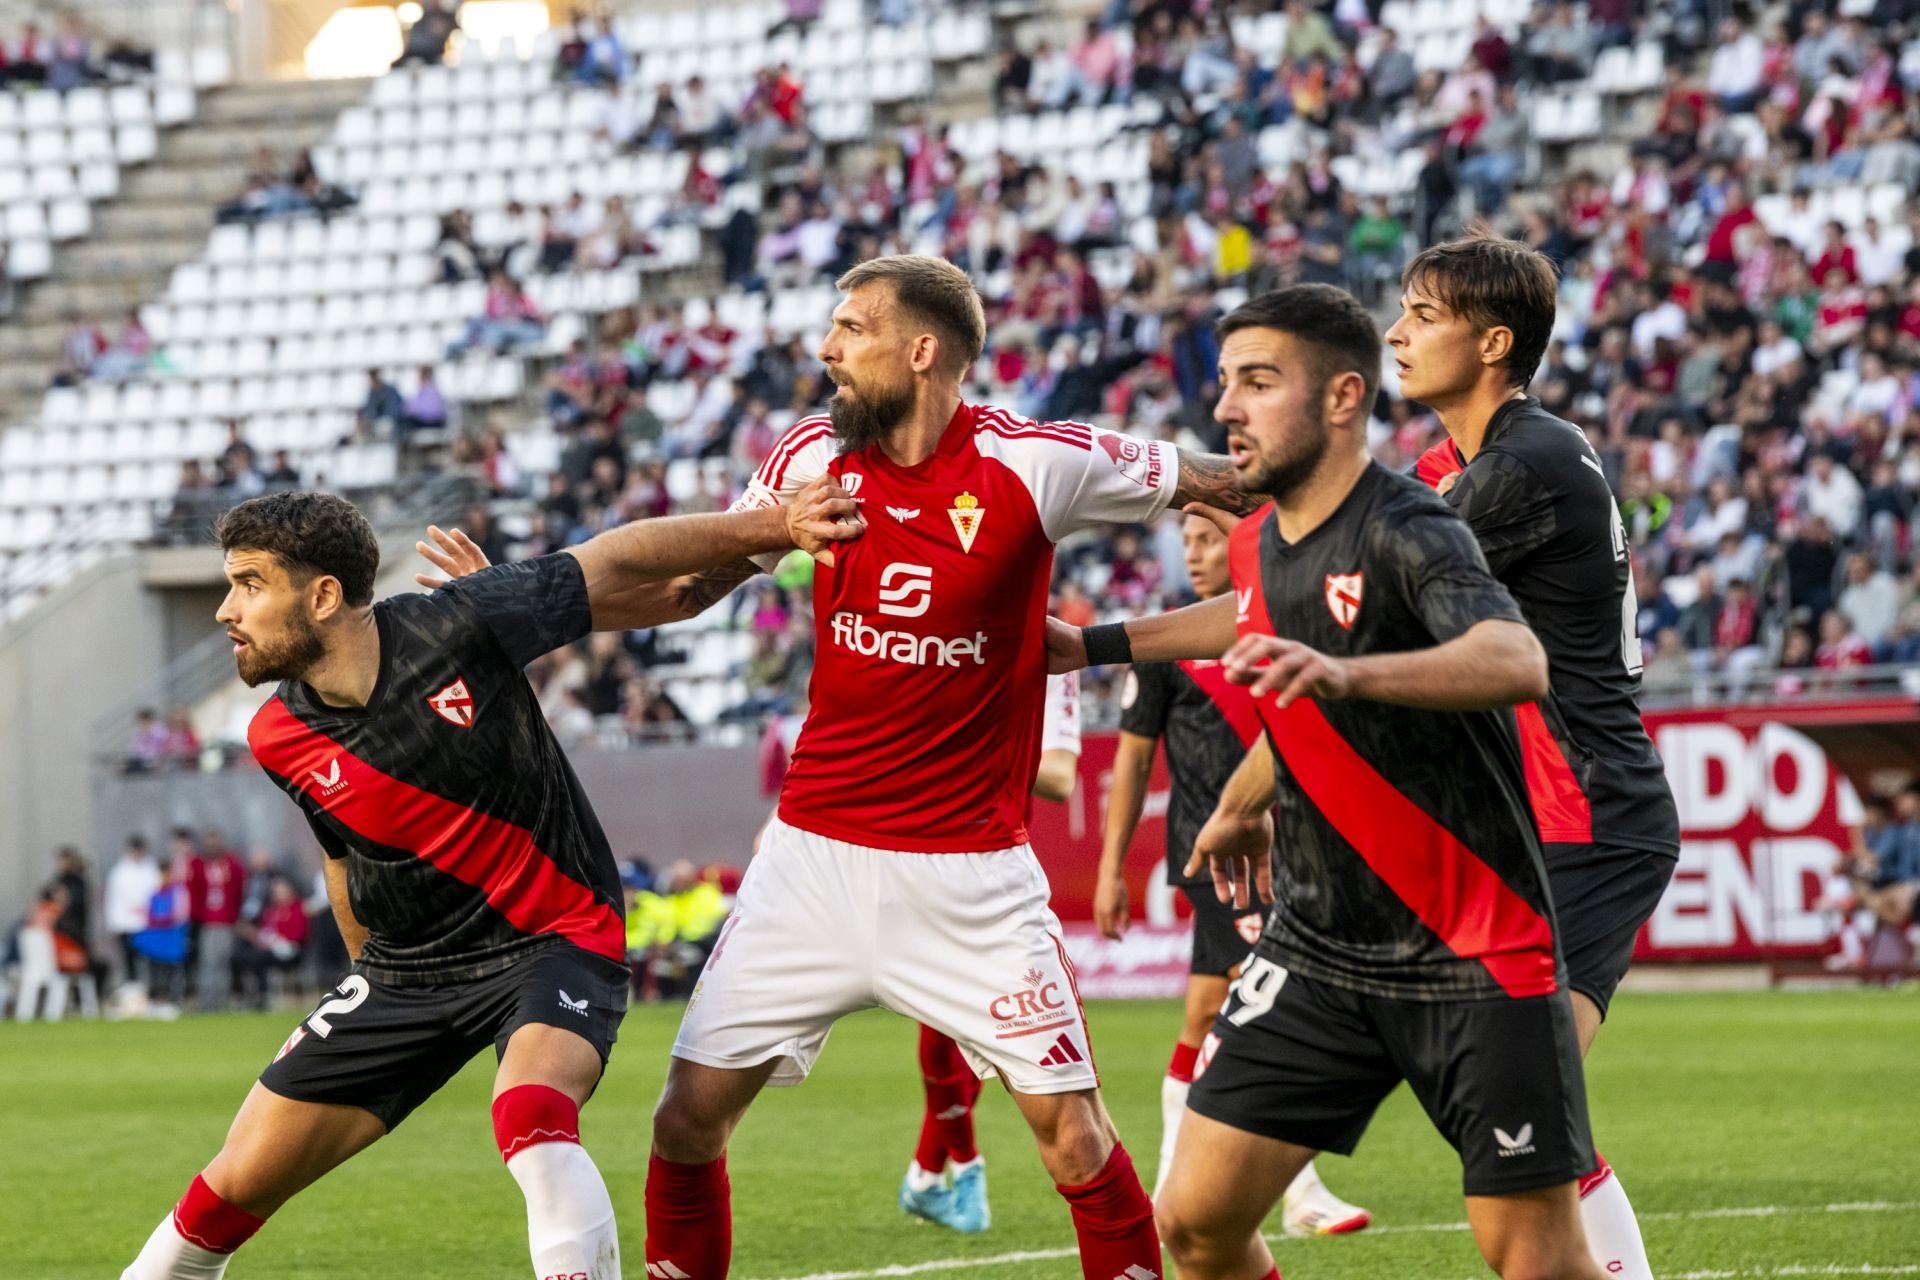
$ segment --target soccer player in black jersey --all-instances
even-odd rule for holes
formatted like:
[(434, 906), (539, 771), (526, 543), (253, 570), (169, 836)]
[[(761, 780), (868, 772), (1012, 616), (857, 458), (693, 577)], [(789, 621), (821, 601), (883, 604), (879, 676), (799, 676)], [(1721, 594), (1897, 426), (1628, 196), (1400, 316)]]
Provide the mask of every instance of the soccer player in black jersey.
[[(1265, 921), (1265, 904), (1256, 902), (1239, 909), (1216, 898), (1209, 876), (1186, 873), (1194, 839), (1206, 822), (1225, 785), (1263, 730), (1247, 690), (1228, 681), (1218, 660), (1136, 664), (1129, 672), (1122, 693), (1122, 712), (1094, 901), (1095, 924), (1107, 938), (1122, 939), (1130, 921), (1124, 862), (1143, 812), (1155, 755), (1164, 738), (1171, 785), (1166, 821), (1166, 878), (1187, 897), (1193, 912), (1193, 944), (1184, 1021), (1162, 1084), (1163, 1133), (1155, 1193), (1166, 1180), (1201, 1044)], [(1371, 1214), (1333, 1195), (1310, 1162), (1284, 1194), (1283, 1225), (1289, 1236), (1348, 1234), (1366, 1228)], [(1184, 559), (1196, 596), (1205, 601), (1231, 591), (1226, 535), (1204, 515), (1188, 515), (1183, 528)]]
[[(1431, 408), (1449, 436), (1420, 460), (1417, 470), (1467, 520), (1496, 576), (1510, 591), (1548, 655), (1551, 692), (1517, 711), (1529, 792), (1543, 845), (1584, 1056), (1629, 965), (1636, 934), (1655, 909), (1676, 867), (1679, 839), (1676, 805), (1638, 708), (1641, 662), (1632, 571), (1622, 519), (1595, 453), (1578, 427), (1546, 412), (1525, 390), (1544, 354), (1554, 322), (1557, 280), (1552, 263), (1527, 245), (1491, 236), (1475, 236), (1423, 250), (1403, 272), (1402, 315), (1385, 335), (1399, 368), (1402, 394)], [(1631, 1204), (1603, 1157), (1581, 1188), (1582, 1214), (1598, 1261), (1620, 1280), (1653, 1280)]]
[(533, 658), (601, 629), (622, 627), (626, 602), (654, 582), (796, 545), (815, 551), (861, 532), (854, 503), (824, 478), (783, 508), (654, 520), (624, 526), (568, 551), (486, 570), (431, 594), (372, 600), (380, 552), (371, 527), (349, 503), (326, 493), (278, 493), (230, 509), (215, 526), (231, 588), (217, 615), (233, 641), (238, 674), (250, 685), (279, 682), (248, 730), (255, 760), (303, 811), (325, 854), (328, 894), (356, 964), (288, 1039), (243, 1103), (221, 1150), (155, 1231), (122, 1280), (211, 1280), (224, 1274), (230, 1255), (294, 1194), (392, 1129), (489, 1043), (498, 1055), (492, 1115), (501, 1155), (526, 1197), (530, 1251), (537, 1280), (619, 1280), (613, 1208), (597, 1169), (579, 1144), (578, 1112), (599, 1081), (627, 1003), (621, 889), (606, 839), (521, 670)]
[[(1052, 665), (1224, 655), (1229, 677), (1250, 687), (1275, 760), (1279, 829), (1275, 910), (1205, 1045), (1168, 1183), (1157, 1205), (1161, 1230), (1184, 1280), (1278, 1280), (1258, 1224), (1317, 1150), (1352, 1151), (1380, 1101), (1404, 1079), (1462, 1158), (1468, 1220), (1485, 1259), (1500, 1275), (1541, 1280), (1603, 1280), (1584, 1240), (1575, 1183), (1593, 1167), (1578, 1046), (1543, 858), (1528, 803), (1512, 707), (1548, 691), (1546, 656), (1464, 524), (1433, 492), (1368, 460), (1364, 432), (1380, 363), (1379, 336), (1364, 308), (1337, 288), (1296, 285), (1249, 301), (1221, 322), (1221, 420), (1241, 487), (1274, 501), (1238, 526), (1230, 541), (1234, 597), (1108, 627), (1048, 629)], [(1269, 880), (1269, 847), (1262, 837), (1213, 851), (1215, 890), (1242, 905)]]

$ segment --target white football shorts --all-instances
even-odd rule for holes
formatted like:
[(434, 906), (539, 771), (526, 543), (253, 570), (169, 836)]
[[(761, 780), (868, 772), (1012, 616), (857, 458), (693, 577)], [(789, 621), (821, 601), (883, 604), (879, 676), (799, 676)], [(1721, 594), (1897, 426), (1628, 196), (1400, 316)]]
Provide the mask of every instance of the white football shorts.
[(873, 849), (799, 830), (775, 819), (766, 828), (737, 898), (736, 905), (692, 994), (672, 1052), (675, 1057), (720, 1068), (748, 1068), (781, 1058), (769, 1083), (795, 1086), (807, 1077), (837, 1018), (868, 1007), (886, 1007), (953, 1037), (979, 1076), (997, 1073), (1015, 1090), (1036, 1094), (1064, 1093), (1098, 1086), (1085, 1019), (1044, 874), (1028, 845), (979, 853), (915, 853)]

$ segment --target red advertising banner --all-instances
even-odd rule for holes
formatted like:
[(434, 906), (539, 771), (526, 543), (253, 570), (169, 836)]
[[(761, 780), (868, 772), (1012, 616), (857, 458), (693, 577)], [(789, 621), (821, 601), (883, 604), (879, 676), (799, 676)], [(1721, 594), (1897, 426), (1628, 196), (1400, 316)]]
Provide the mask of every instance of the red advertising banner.
[[(1650, 712), (1645, 720), (1664, 759), (1681, 818), (1682, 846), (1673, 883), (1636, 944), (1636, 960), (1741, 962), (1827, 954), (1835, 921), (1814, 908), (1860, 817), (1859, 802), (1851, 786), (1812, 739), (1784, 724), (1765, 720), (1763, 708), (1742, 708), (1741, 724), (1729, 723), (1724, 710)], [(1063, 919), (1085, 995), (1177, 994), (1184, 984), (1187, 902), (1163, 880), (1167, 783), (1163, 763), (1157, 766), (1126, 870), (1135, 927), (1121, 944), (1099, 938), (1092, 927), (1092, 904), (1117, 736), (1087, 734), (1080, 762), (1080, 784), (1066, 804), (1034, 803), (1030, 824), (1033, 843), (1052, 883), (1054, 911)]]

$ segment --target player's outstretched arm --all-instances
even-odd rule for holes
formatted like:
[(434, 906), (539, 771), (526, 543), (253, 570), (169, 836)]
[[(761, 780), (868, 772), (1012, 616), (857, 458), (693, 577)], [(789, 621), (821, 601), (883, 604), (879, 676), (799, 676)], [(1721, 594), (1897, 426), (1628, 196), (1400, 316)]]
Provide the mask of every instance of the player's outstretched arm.
[(1191, 504), (1199, 504), (1238, 516), (1250, 514), (1268, 500), (1265, 496), (1246, 492), (1239, 488), (1231, 461), (1225, 455), (1200, 453), (1178, 448), (1178, 479), (1170, 505), (1184, 510)]
[(1235, 600), (1230, 594), (1159, 615), (1085, 628), (1074, 627), (1049, 617), (1046, 632), (1049, 673), (1055, 674), (1113, 663), (1218, 659), (1236, 640), (1237, 630)]
[(1222, 661), (1229, 681), (1250, 686), (1255, 699), (1273, 694), (1282, 708), (1301, 696), (1330, 700), (1356, 698), (1438, 711), (1480, 711), (1510, 706), (1544, 697), (1549, 689), (1547, 659), (1535, 635), (1524, 623), (1492, 618), (1480, 621), (1455, 638), (1425, 650), (1336, 658), (1294, 641), (1263, 635), (1249, 635), (1236, 642)]
[(1104, 824), (1102, 853), (1098, 867), (1093, 906), (1095, 925), (1102, 935), (1115, 940), (1123, 938), (1130, 922), (1130, 897), (1124, 877), (1124, 862), (1143, 812), (1158, 739), (1122, 730), (1119, 734)]
[(1224, 788), (1214, 812), (1195, 839), (1193, 852), (1185, 872), (1189, 877), (1207, 868), (1211, 873), (1218, 899), (1239, 908), (1272, 901), (1271, 849), (1273, 838), (1272, 810), (1277, 792), (1271, 743), (1263, 736), (1249, 751)]

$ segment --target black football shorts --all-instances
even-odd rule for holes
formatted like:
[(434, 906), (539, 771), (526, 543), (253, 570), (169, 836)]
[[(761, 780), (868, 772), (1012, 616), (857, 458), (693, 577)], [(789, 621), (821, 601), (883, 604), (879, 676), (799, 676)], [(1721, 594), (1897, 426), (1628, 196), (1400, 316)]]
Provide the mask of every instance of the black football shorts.
[(1261, 953), (1253, 955), (1201, 1050), (1188, 1108), (1233, 1128), (1319, 1151), (1352, 1154), (1378, 1106), (1404, 1079), (1437, 1128), (1461, 1155), (1465, 1195), (1499, 1195), (1569, 1183), (1595, 1170), (1583, 1078), (1570, 1000), (1565, 991), (1542, 997), (1420, 1002), (1365, 995), (1288, 971)]
[(1678, 862), (1675, 855), (1599, 844), (1559, 844), (1544, 845), (1543, 849), (1560, 942), (1571, 988), (1593, 1000), (1604, 1018), (1612, 996), (1630, 966), (1636, 935), (1657, 907)]
[(626, 967), (570, 944), (547, 947), (497, 975), (442, 987), (398, 987), (352, 971), (294, 1031), (259, 1080), (270, 1091), (293, 1100), (356, 1106), (373, 1113), (390, 1132), (490, 1042), (501, 1056), (512, 1034), (524, 1025), (543, 1024), (573, 1030), (591, 1043), (606, 1063), (628, 1002)]
[(1267, 908), (1256, 905), (1242, 910), (1220, 902), (1210, 881), (1206, 885), (1183, 886), (1182, 891), (1193, 908), (1193, 950), (1190, 971), (1193, 975), (1226, 976), (1249, 957), (1265, 923)]

